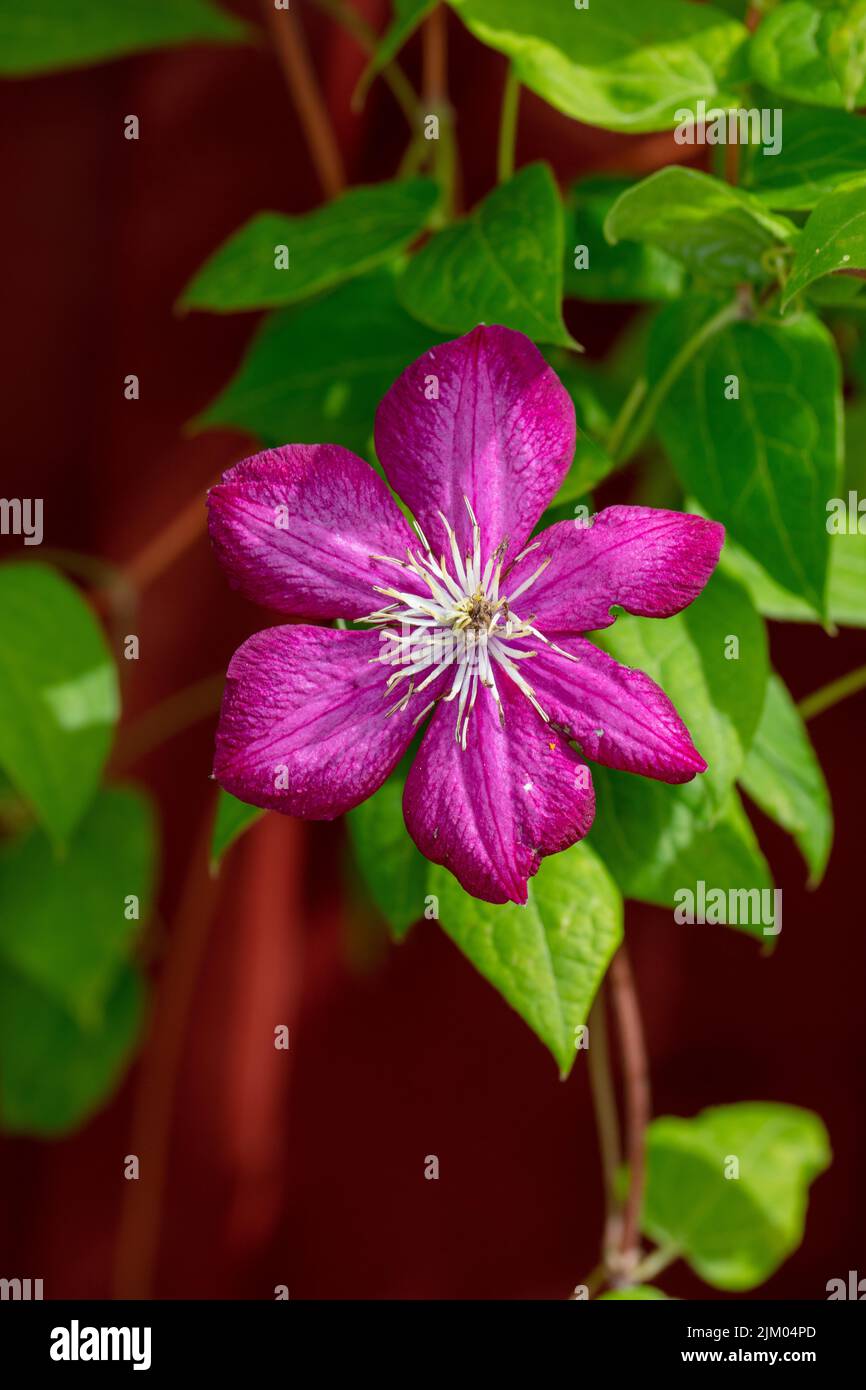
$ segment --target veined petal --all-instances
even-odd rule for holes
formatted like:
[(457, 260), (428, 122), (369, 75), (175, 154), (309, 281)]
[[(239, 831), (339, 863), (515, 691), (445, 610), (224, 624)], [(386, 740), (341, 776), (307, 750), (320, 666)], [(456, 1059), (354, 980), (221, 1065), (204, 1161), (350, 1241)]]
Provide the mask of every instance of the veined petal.
[(571, 660), (546, 647), (525, 663), (525, 675), (532, 685), (537, 700), (552, 721), (577, 741), (586, 757), (601, 764), (675, 784), (687, 782), (707, 767), (671, 701), (654, 681), (644, 673), (624, 666), (580, 636), (558, 635), (556, 644), (578, 660)]
[(537, 520), (560, 486), (574, 454), (575, 418), (572, 400), (536, 347), (521, 333), (499, 326), (479, 327), (465, 336), (431, 350), (406, 369), (381, 401), (376, 418), (376, 450), (391, 484), (416, 517), (436, 553), (447, 550), (447, 534), (439, 515), (440, 511), (454, 527), (464, 554), (471, 549), (471, 527), (464, 500), (468, 497), (481, 527), (484, 563), (503, 539), (509, 539), (508, 558), (518, 555)]
[(386, 715), (393, 702), (386, 693), (387, 668), (374, 659), (381, 653), (380, 634), (292, 625), (268, 628), (253, 635), (235, 653), (230, 663), (216, 738), (214, 777), (225, 790), (251, 804), (311, 819), (332, 819), (369, 797), (387, 778), (412, 740), (416, 707)]
[(536, 874), (543, 856), (564, 850), (588, 833), (594, 814), (594, 795), (588, 768), (560, 734), (547, 727), (527, 700), (506, 681), (501, 691), (506, 725), (500, 726), (493, 701), (482, 691), (469, 722), (466, 750), (456, 743), (454, 705), (443, 704), (437, 709), (410, 770), (404, 793), (404, 816), (412, 838), (425, 857), (448, 868), (468, 893), (490, 902), (527, 902), (527, 879)]
[(504, 577), (501, 590), (507, 595), (515, 590), (548, 555), (551, 562), (520, 603), (535, 614), (537, 624), (545, 633), (586, 631), (608, 627), (615, 621), (609, 610), (615, 604), (634, 614), (651, 617), (669, 617), (685, 608), (701, 593), (717, 563), (725, 533), (723, 525), (694, 515), (644, 507), (614, 506), (600, 511), (587, 526), (564, 520), (539, 533), (537, 547)]
[(365, 461), (337, 445), (289, 445), (255, 455), (229, 469), (208, 495), (209, 531), (218, 557), (232, 584), (255, 602), (281, 613), (301, 616), (361, 618), (382, 605), (373, 587), (399, 585), (413, 592), (423, 591), (410, 574), (371, 556), (384, 555), (405, 559), (407, 547), (417, 542), (382, 480)]

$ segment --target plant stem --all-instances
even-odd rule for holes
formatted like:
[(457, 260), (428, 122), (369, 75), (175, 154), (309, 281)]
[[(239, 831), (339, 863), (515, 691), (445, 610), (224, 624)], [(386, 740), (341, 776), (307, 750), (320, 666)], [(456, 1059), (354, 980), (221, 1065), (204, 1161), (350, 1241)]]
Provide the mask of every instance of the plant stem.
[(205, 502), (206, 488), (205, 493), (199, 493), (162, 529), (123, 567), (122, 573), (127, 584), (139, 592), (160, 576), (191, 545), (205, 532), (207, 515)]
[(500, 120), (497, 163), (497, 178), (499, 183), (505, 182), (513, 176), (515, 165), (515, 154), (520, 96), (520, 84), (516, 76), (513, 65), (509, 64), (506, 75), (503, 93)]
[(661, 1272), (681, 1257), (679, 1247), (672, 1245), (667, 1245), (658, 1248), (647, 1255), (634, 1269), (632, 1274), (634, 1284), (650, 1282)]
[(866, 664), (819, 689), (799, 702), (798, 709), (802, 718), (807, 721), (817, 716), (844, 699), (866, 687)]
[[(315, 0), (316, 5), (347, 30), (367, 55), (374, 55), (379, 39), (371, 26), (348, 5), (336, 0)], [(394, 59), (382, 65), (378, 74), (385, 82), (403, 112), (411, 129), (416, 131), (418, 120), (418, 98), (412, 86), (399, 64)], [(361, 109), (365, 94), (358, 85), (350, 100), (353, 111)]]
[[(605, 1263), (601, 1263), (593, 1269), (589, 1275), (585, 1277), (577, 1287), (585, 1286), (590, 1297), (607, 1282), (607, 1271)], [(569, 1296), (569, 1301), (577, 1301), (576, 1289)]]
[(591, 1090), (596, 1122), (604, 1186), (606, 1212), (602, 1251), (605, 1269), (611, 1253), (616, 1250), (620, 1231), (620, 1217), (616, 1186), (616, 1179), (622, 1160), (622, 1149), (615, 1091), (611, 1066), (606, 1007), (607, 988), (603, 983), (590, 1014), (588, 1059)]
[(684, 369), (706, 342), (730, 324), (745, 317), (746, 309), (741, 299), (737, 297), (708, 319), (671, 360), (664, 372), (647, 395), (643, 408), (634, 426), (615, 456), (615, 462), (621, 464), (627, 462), (640, 446), (652, 425), (659, 407)]
[(627, 1161), (629, 1169), (629, 1185), (623, 1209), (620, 1245), (621, 1271), (630, 1278), (639, 1258), (640, 1220), (645, 1180), (646, 1132), (651, 1116), (651, 1104), (648, 1061), (634, 977), (624, 942), (612, 961), (609, 972), (611, 1003), (617, 1019), (622, 1057)]
[(646, 396), (648, 385), (645, 377), (639, 377), (635, 381), (625, 399), (617, 417), (610, 430), (606, 444), (606, 451), (611, 458), (615, 458), (637, 410)]
[(423, 86), (426, 114), (436, 116), (439, 124), (438, 137), (435, 143), (434, 165), (436, 176), (442, 190), (443, 205), (440, 222), (447, 222), (453, 219), (456, 200), (456, 177), (457, 165), (453, 126), (453, 114), (448, 100), (447, 81), (447, 11), (442, 3), (431, 12), (423, 27)]
[(326, 104), (319, 89), (299, 20), (294, 9), (276, 11), (272, 0), (262, 0), (262, 6), (275, 50), (297, 109), (319, 180), (326, 197), (332, 198), (342, 192), (346, 185), (346, 177), (338, 144)]
[(225, 682), (224, 674), (220, 673), (200, 680), (175, 693), (145, 713), (127, 728), (120, 731), (117, 747), (112, 759), (112, 770), (117, 772), (135, 764), (148, 753), (172, 737), (211, 715), (218, 709)]

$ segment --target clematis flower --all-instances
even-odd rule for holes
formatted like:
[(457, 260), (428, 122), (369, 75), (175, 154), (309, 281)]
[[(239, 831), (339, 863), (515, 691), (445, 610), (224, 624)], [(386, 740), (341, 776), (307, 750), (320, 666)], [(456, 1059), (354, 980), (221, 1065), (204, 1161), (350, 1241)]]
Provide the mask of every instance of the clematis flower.
[(592, 781), (585, 759), (671, 783), (685, 783), (707, 767), (671, 701), (647, 675), (619, 664), (582, 635), (612, 624), (614, 604), (633, 614), (663, 619), (682, 610), (700, 593), (718, 561), (723, 527), (700, 517), (642, 507), (610, 506), (585, 525), (562, 521), (532, 537), (533, 528), (567, 474), (576, 441), (572, 399), (533, 344), (518, 331), (484, 326), (428, 352), (404, 371), (377, 408), (376, 451), (392, 488), (415, 518), (411, 527), (374, 468), (341, 446), (291, 445), (257, 454), (227, 471), (209, 495), (209, 529), (216, 553), (233, 586), (257, 603), (291, 617), (353, 620), (360, 629), (297, 624), (266, 628), (248, 639), (231, 659), (216, 740), (214, 775), (222, 787), (248, 803), (310, 819), (332, 819), (370, 797), (388, 777), (421, 729), (423, 736), (406, 781), (403, 807), (408, 832), (424, 856), (452, 871), (467, 892), (490, 902), (522, 902), (543, 857), (563, 850), (587, 834), (595, 815)]

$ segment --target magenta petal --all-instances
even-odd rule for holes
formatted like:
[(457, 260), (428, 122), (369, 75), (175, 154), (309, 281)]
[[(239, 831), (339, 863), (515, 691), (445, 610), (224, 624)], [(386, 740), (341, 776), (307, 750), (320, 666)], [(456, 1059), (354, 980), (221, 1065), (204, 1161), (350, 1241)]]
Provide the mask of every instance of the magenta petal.
[(569, 635), (557, 636), (557, 644), (579, 660), (573, 661), (549, 649), (538, 650), (535, 656), (524, 664), (524, 673), (530, 681), (538, 701), (551, 720), (577, 741), (586, 757), (601, 764), (676, 784), (686, 782), (706, 769), (706, 763), (694, 747), (691, 736), (670, 700), (656, 683), (644, 673), (624, 666), (583, 638)]
[(571, 398), (531, 341), (522, 334), (500, 326), (480, 327), (463, 337), (431, 350), (405, 370), (381, 401), (376, 418), (376, 450), (392, 486), (415, 515), (436, 553), (447, 550), (447, 535), (437, 512), (441, 511), (458, 534), (462, 549), (470, 549), (471, 533), (464, 497), (468, 497), (480, 522), (483, 560), (507, 537), (511, 559), (518, 554), (542, 512), (557, 491), (574, 455), (575, 419)]
[(545, 633), (560, 631), (578, 632), (609, 627), (614, 620), (609, 609), (617, 604), (630, 613), (650, 617), (669, 617), (689, 605), (701, 592), (715, 568), (724, 538), (723, 525), (693, 515), (644, 507), (616, 506), (600, 511), (587, 526), (564, 520), (546, 529), (536, 538), (540, 544), (503, 579), (503, 593), (513, 592), (550, 555), (552, 561), (520, 601), (520, 611), (531, 609), (538, 627)]
[(414, 709), (385, 716), (393, 700), (384, 694), (388, 670), (373, 660), (381, 650), (379, 633), (344, 631), (299, 625), (274, 627), (255, 633), (236, 651), (229, 666), (216, 739), (214, 777), (225, 790), (254, 805), (312, 819), (332, 819), (369, 797), (388, 776), (412, 740)]
[(492, 903), (527, 902), (527, 879), (536, 874), (543, 856), (564, 850), (588, 833), (594, 814), (594, 795), (588, 768), (560, 734), (546, 726), (524, 697), (503, 681), (502, 697), (507, 721), (501, 728), (493, 702), (483, 690), (469, 721), (467, 746), (464, 751), (455, 739), (456, 710), (453, 704), (440, 704), (423, 739), (407, 780), (404, 796), (404, 815), (411, 836), (425, 857), (448, 868), (468, 893)]
[(399, 574), (401, 587), (416, 590), (395, 567), (371, 558), (375, 554), (402, 558), (415, 538), (382, 480), (365, 461), (340, 446), (330, 445), (291, 445), (254, 455), (227, 471), (208, 496), (210, 534), (221, 564), (233, 585), (254, 601), (281, 613), (314, 617), (363, 618), (383, 603), (373, 586), (393, 586)]

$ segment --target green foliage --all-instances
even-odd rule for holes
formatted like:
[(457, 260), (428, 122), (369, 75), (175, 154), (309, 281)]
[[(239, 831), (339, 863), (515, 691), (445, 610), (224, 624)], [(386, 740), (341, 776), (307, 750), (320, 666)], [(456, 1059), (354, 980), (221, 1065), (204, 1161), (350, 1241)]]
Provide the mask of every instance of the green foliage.
[(777, 675), (770, 675), (764, 711), (741, 775), (742, 787), (764, 812), (793, 835), (809, 867), (811, 883), (817, 884), (823, 876), (833, 838), (833, 819), (828, 788), (804, 723), (785, 685)]
[(787, 219), (770, 213), (759, 199), (699, 171), (675, 166), (665, 168), (624, 191), (608, 213), (604, 226), (605, 235), (612, 245), (623, 239), (635, 240), (677, 257), (689, 271), (714, 284), (735, 284), (743, 280), (761, 281), (770, 273), (765, 264), (767, 252), (796, 238), (797, 228)]
[[(614, 204), (631, 186), (629, 180), (607, 175), (584, 178), (573, 185), (566, 203), (567, 225), (564, 295), (587, 301), (633, 302), (675, 299), (682, 291), (684, 278), (683, 269), (665, 250), (656, 245), (610, 244), (603, 234), (605, 220)], [(589, 263), (585, 269), (577, 269), (577, 248), (587, 247)]]
[[(803, 599), (819, 614), (825, 614), (830, 537), (823, 524), (826, 500), (838, 492), (842, 452), (840, 368), (833, 338), (817, 318), (804, 313), (783, 322), (769, 317), (732, 323), (706, 343), (674, 382), (658, 414), (658, 431), (680, 480), (709, 514), (725, 523), (732, 537), (757, 557), (774, 580)], [(649, 377), (660, 380), (684, 341), (692, 337), (717, 305), (696, 295), (666, 307), (654, 325), (649, 351)], [(736, 378), (738, 398), (730, 396), (732, 378)]]
[[(866, 627), (866, 535), (849, 533), (834, 535), (830, 538), (830, 567), (828, 589), (828, 619), (839, 626)], [(815, 622), (818, 616), (809, 605), (773, 581), (759, 563), (749, 553), (729, 542), (723, 553), (722, 568), (736, 577), (748, 589), (754, 603), (763, 616), (780, 621), (801, 622)]]
[(84, 1030), (48, 996), (23, 977), (5, 967), (0, 968), (0, 1125), (9, 1132), (43, 1136), (57, 1136), (78, 1126), (105, 1101), (118, 1080), (140, 1033), (144, 1004), (144, 989), (137, 971), (125, 964), (116, 976), (99, 1024)]
[(430, 874), (430, 891), (438, 897), (442, 928), (482, 974), (497, 989), (553, 1054), (564, 1077), (572, 1069), (580, 1039), (576, 1030), (587, 1023), (591, 1004), (622, 934), (622, 902), (612, 878), (588, 845), (583, 843), (544, 860), (536, 877), (530, 881), (527, 905), (492, 905), (468, 896), (448, 871), (434, 866)]
[(770, 207), (788, 211), (809, 210), (841, 184), (866, 169), (866, 124), (861, 117), (841, 111), (807, 109), (784, 112), (782, 146), (777, 155), (767, 157), (759, 144), (743, 147), (742, 184)]
[[(92, 1028), (99, 1024), (121, 963), (128, 959), (149, 912), (155, 865), (155, 828), (149, 803), (139, 794), (126, 788), (102, 791), (74, 833), (65, 854), (57, 858), (47, 838), (37, 829), (5, 846), (0, 854), (0, 960), (27, 978), (82, 1026)], [(132, 895), (137, 899), (136, 916), (127, 915), (126, 904)]]
[(218, 872), (223, 856), (236, 840), (266, 813), (261, 809), (243, 802), (219, 788), (210, 852), (212, 874)]
[(640, 0), (604, 0), (582, 9), (554, 0), (448, 0), (477, 38), (510, 57), (519, 80), (567, 116), (594, 126), (631, 133), (672, 128), (677, 110), (701, 100), (724, 106), (732, 95), (728, 83), (740, 76), (742, 47), (748, 35), (743, 25), (710, 6), (685, 4), (680, 0), (657, 0), (649, 7)]
[(146, 49), (193, 41), (221, 42), (243, 40), (249, 32), (229, 12), (206, 0), (97, 0), (0, 0), (0, 73), (4, 76), (25, 76), (104, 61)]
[(406, 828), (402, 812), (402, 802), (407, 766), (405, 765), (390, 777), (374, 796), (349, 813), (347, 820), (358, 867), (372, 898), (388, 925), (395, 940), (403, 940), (412, 925), (422, 916), (425, 909), (431, 866), (416, 848)]
[(438, 233), (412, 260), (399, 282), (398, 293), (405, 308), (419, 320), (440, 331), (461, 334), (481, 322), (496, 322), (521, 331), (543, 343), (575, 346), (562, 321), (563, 212), (557, 189), (548, 165), (536, 164), (526, 167), (484, 199), (467, 219)]
[(866, 174), (855, 185), (838, 188), (818, 203), (805, 225), (798, 245), (783, 299), (783, 308), (816, 280), (836, 271), (866, 269)]
[(814, 1113), (786, 1105), (757, 1102), (711, 1108), (690, 1119), (669, 1116), (656, 1119), (648, 1129), (648, 1174), (642, 1229), (662, 1246), (678, 1250), (700, 1277), (716, 1288), (735, 1292), (750, 1289), (765, 1281), (802, 1241), (809, 1185), (829, 1164), (831, 1156), (825, 1128)]
[[(589, 839), (610, 869), (624, 895), (672, 908), (676, 889), (703, 880), (719, 888), (772, 886), (769, 871), (733, 789), (758, 727), (764, 704), (768, 671), (766, 631), (743, 589), (717, 572), (699, 599), (681, 614), (663, 621), (625, 616), (594, 639), (622, 663), (643, 670), (661, 685), (674, 703), (708, 765), (708, 771), (684, 786), (671, 786), (622, 772), (592, 767), (598, 811)], [(729, 660), (730, 637), (738, 639), (738, 656)]]
[(258, 331), (236, 376), (193, 424), (193, 428), (228, 425), (246, 429), (264, 445), (327, 442), (339, 443), (362, 455), (368, 455), (375, 409), (383, 394), (406, 365), (442, 339), (410, 317), (396, 301), (393, 271), (380, 268), (296, 309), (280, 311), (268, 316)]
[(57, 844), (62, 844), (75, 828), (95, 793), (112, 738), (119, 702), (116, 672), (98, 623), (77, 590), (53, 570), (37, 563), (16, 563), (0, 566), (0, 764)]
[(771, 91), (791, 100), (813, 105), (853, 109), (866, 103), (866, 4), (861, 0), (839, 0), (838, 5), (826, 4), (824, 0), (787, 0), (765, 17), (754, 36), (750, 48), (750, 61), (754, 77)]
[(418, 178), (354, 188), (325, 206), (296, 218), (274, 213), (259, 213), (223, 244), (196, 274), (182, 295), (181, 306), (224, 313), (293, 304), (354, 277), (394, 257), (426, 228), (439, 193), (432, 180)]
[(13, 1132), (59, 1134), (84, 1121), (116, 1082), (138, 1035), (143, 1005), (143, 986), (131, 961), (150, 910), (156, 859), (155, 828), (150, 804), (130, 788), (101, 791), (72, 836), (63, 857), (56, 857), (45, 835), (36, 828), (4, 846), (0, 858), (0, 1125)]

